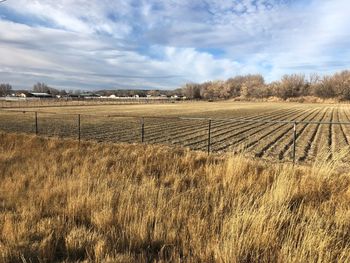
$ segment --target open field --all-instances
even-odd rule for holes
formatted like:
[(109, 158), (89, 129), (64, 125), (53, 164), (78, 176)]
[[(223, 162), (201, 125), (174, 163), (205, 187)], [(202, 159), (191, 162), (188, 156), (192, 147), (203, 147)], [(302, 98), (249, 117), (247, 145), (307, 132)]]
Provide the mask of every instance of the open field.
[(311, 167), (292, 166), (288, 164), (278, 164), (266, 165), (258, 161), (249, 161), (240, 156), (214, 155), (208, 156), (204, 153), (151, 145), (107, 144), (103, 143), (83, 142), (79, 145), (77, 141), (50, 139), (35, 136), (0, 133), (0, 169), (1, 173), (0, 204), (0, 262), (102, 262), (284, 262), (350, 262), (350, 174), (336, 172), (337, 163), (317, 163)]
[[(77, 107), (23, 108), (23, 110), (38, 111), (38, 134), (78, 138), (78, 114), (80, 114), (80, 135), (83, 140), (93, 140), (109, 142), (139, 142), (143, 139), (145, 143), (181, 145), (196, 150), (208, 151), (208, 118), (211, 118), (210, 151), (215, 152), (227, 152), (242, 153), (248, 156), (262, 158), (277, 161), (291, 161), (293, 153), (293, 123), (263, 123), (267, 121), (314, 122), (316, 123), (301, 123), (297, 125), (296, 140), (296, 160), (300, 162), (312, 162), (328, 153), (330, 159), (342, 152), (346, 153), (349, 149), (350, 137), (350, 124), (320, 124), (316, 122), (350, 122), (350, 106), (346, 104), (312, 104), (276, 103), (220, 102), (194, 102), (196, 103), (172, 104), (135, 105), (85, 106)], [(0, 111), (0, 129), (7, 131), (35, 132), (35, 117), (33, 112), (22, 113), (18, 112)], [(350, 157), (345, 154), (342, 160), (346, 163), (350, 161)], [(143, 136), (141, 120), (142, 116), (144, 121)], [(236, 121), (241, 118), (250, 122)], [(187, 118), (206, 118), (204, 119), (185, 119)]]

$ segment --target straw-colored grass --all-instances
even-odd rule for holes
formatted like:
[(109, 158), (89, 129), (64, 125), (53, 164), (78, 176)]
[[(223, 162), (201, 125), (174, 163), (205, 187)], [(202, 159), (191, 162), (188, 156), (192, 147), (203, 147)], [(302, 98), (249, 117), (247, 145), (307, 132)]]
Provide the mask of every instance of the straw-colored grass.
[(0, 262), (71, 262), (75, 261), (98, 262), (299, 262), (350, 262), (350, 174), (334, 171), (334, 165), (321, 164), (308, 168), (266, 164), (227, 155), (218, 156), (178, 149), (147, 145), (99, 144), (85, 141), (79, 146), (77, 141), (49, 139), (32, 136), (0, 133)]

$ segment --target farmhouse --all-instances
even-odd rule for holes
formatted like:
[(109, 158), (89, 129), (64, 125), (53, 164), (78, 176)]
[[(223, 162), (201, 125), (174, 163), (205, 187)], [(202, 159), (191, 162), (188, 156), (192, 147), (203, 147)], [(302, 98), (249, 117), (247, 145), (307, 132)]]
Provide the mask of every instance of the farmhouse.
[(28, 97), (29, 94), (28, 93), (20, 92), (21, 93), (17, 93), (12, 96), (16, 97), (20, 97), (24, 98)]
[(50, 98), (54, 97), (50, 94), (46, 93), (28, 93), (33, 96), (30, 97), (41, 98)]
[(29, 92), (19, 92), (21, 93), (16, 93), (16, 97), (29, 98), (52, 98), (52, 95), (47, 93), (43, 93)]

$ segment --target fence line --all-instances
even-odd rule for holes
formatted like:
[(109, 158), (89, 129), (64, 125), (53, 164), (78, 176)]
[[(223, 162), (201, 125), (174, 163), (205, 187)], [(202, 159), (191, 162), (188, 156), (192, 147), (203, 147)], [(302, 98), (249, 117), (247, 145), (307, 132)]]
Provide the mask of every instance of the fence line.
[(35, 134), (38, 135), (38, 114), (39, 113), (35, 112)]
[(81, 114), (78, 114), (78, 139), (80, 143), (81, 137)]
[[(39, 124), (38, 120), (41, 114), (54, 115), (58, 115), (71, 116), (76, 118), (77, 131), (76, 135), (80, 143), (82, 133), (81, 118), (85, 116), (88, 117), (121, 118), (129, 118), (133, 119), (140, 120), (140, 142), (143, 143), (145, 142), (145, 134), (147, 131), (145, 125), (145, 119), (187, 120), (199, 121), (203, 121), (203, 123), (207, 123), (207, 128), (202, 128), (207, 130), (207, 137), (206, 150), (209, 155), (212, 151), (211, 147), (212, 145), (212, 126), (214, 121), (220, 121), (234, 123), (246, 123), (277, 124), (281, 124), (292, 125), (292, 139), (291, 143), (292, 159), (294, 164), (296, 161), (296, 153), (297, 139), (298, 137), (297, 132), (297, 128), (298, 124), (306, 124), (329, 125), (350, 125), (350, 122), (342, 122), (322, 121), (288, 120), (277, 121), (271, 120), (252, 120), (244, 118), (230, 118), (226, 119), (222, 118), (213, 118), (191, 117), (169, 116), (170, 117), (158, 116), (150, 116), (142, 117), (138, 116), (116, 115), (85, 114), (60, 113), (52, 112), (36, 111), (4, 110), (0, 110), (1, 112), (12, 113), (27, 113), (34, 114), (34, 130), (36, 135), (40, 134), (39, 133)], [(287, 136), (287, 133), (283, 136)]]
[(211, 140), (211, 119), (209, 119), (208, 128), (208, 139), (207, 150), (208, 154), (210, 154)]

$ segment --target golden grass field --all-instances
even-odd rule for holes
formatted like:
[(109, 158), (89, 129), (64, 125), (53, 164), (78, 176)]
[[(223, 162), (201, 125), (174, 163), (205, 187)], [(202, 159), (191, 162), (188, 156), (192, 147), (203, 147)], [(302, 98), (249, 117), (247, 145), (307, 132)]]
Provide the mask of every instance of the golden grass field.
[(227, 154), (209, 156), (204, 153), (155, 145), (98, 143), (82, 141), (52, 139), (22, 134), (0, 133), (0, 169), (1, 173), (0, 206), (0, 262), (253, 262), (350, 262), (350, 172), (338, 172), (336, 159), (330, 162), (317, 162), (310, 166), (292, 166), (288, 164), (267, 164)]

